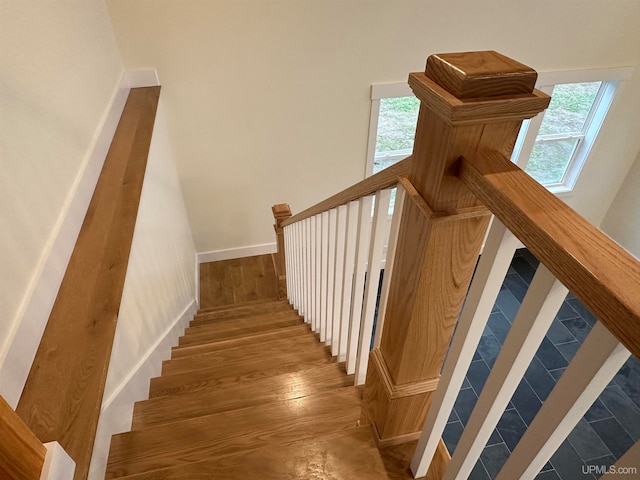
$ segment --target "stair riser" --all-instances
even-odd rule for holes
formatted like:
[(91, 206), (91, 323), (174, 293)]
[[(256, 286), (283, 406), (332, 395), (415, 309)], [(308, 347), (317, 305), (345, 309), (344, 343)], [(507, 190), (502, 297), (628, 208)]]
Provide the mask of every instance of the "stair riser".
[(171, 357), (173, 359), (194, 355), (213, 352), (233, 348), (252, 345), (270, 341), (275, 339), (279, 339), (297, 337), (308, 335), (310, 332), (309, 326), (305, 325), (296, 325), (262, 333), (261, 332), (237, 338), (221, 340), (199, 345), (190, 345), (173, 347)]

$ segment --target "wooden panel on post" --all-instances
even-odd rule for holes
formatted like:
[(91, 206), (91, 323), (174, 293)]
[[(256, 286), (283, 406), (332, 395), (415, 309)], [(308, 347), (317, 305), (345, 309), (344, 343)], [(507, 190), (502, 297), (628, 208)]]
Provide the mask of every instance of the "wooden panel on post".
[(1, 395), (0, 397), (0, 443), (0, 478), (32, 480), (39, 480), (44, 463), (47, 449), (4, 399)]
[(274, 261), (276, 273), (278, 277), (279, 293), (279, 298), (283, 299), (287, 298), (286, 268), (285, 253), (284, 229), (282, 223), (282, 222), (292, 216), (289, 204), (277, 204), (271, 207), (275, 221), (274, 228), (276, 234), (277, 244), (277, 252), (274, 256)]
[(366, 414), (372, 421), (374, 431), (380, 444), (401, 443), (418, 437), (439, 378), (442, 363), (475, 266), (490, 214), (457, 176), (459, 157), (484, 150), (496, 150), (507, 156), (511, 153), (522, 121), (547, 108), (549, 96), (533, 89), (536, 72), (493, 51), (429, 56), (426, 72), (409, 75), (409, 83), (421, 103), (409, 179), (415, 188), (405, 196), (393, 273), (390, 284), (380, 348), (372, 350), (364, 394)]

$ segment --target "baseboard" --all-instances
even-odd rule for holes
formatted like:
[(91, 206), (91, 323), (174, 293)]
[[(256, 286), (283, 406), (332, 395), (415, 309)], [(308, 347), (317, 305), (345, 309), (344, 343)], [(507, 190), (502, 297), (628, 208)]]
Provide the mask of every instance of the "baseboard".
[(184, 330), (197, 311), (198, 307), (194, 299), (178, 316), (171, 325), (167, 328), (156, 342), (145, 353), (125, 377), (123, 381), (107, 396), (103, 399), (101, 411), (105, 411), (129, 384), (134, 376), (142, 369), (143, 365), (151, 360), (153, 361), (153, 357), (157, 357), (159, 353), (165, 352), (164, 357), (158, 363), (160, 366), (162, 361), (168, 359), (170, 355), (171, 346), (177, 343), (178, 338), (183, 335)]
[(126, 82), (127, 88), (135, 88), (152, 86), (156, 86), (160, 85), (159, 78), (156, 69), (147, 69), (145, 70), (140, 70), (128, 71), (124, 72), (123, 77), (123, 82)]
[(264, 244), (242, 247), (205, 252), (200, 252), (197, 254), (199, 263), (205, 263), (217, 261), (248, 257), (276, 253), (277, 251), (277, 243), (272, 243)]
[(161, 374), (162, 362), (170, 358), (171, 352), (171, 347), (177, 345), (179, 338), (197, 311), (197, 305), (194, 299), (180, 314), (173, 323), (143, 356), (126, 377), (103, 401), (100, 418), (96, 435), (88, 479), (104, 479), (112, 435), (130, 430), (132, 420), (134, 403), (148, 398), (149, 386), (150, 379)]

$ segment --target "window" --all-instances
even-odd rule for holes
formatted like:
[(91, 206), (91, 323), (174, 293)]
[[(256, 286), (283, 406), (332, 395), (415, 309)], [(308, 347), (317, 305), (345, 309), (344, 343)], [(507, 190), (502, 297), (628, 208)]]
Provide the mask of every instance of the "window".
[[(571, 191), (574, 186), (614, 96), (619, 81), (630, 77), (632, 69), (627, 68), (600, 70), (541, 73), (537, 87), (552, 96), (552, 102), (545, 112), (530, 120), (524, 121), (511, 159), (538, 181), (555, 193)], [(406, 84), (387, 84), (372, 86), (372, 113), (370, 127), (370, 139), (366, 174), (371, 175), (411, 154), (419, 103)]]
[(412, 153), (419, 106), (419, 101), (414, 95), (404, 97), (384, 98), (380, 101), (375, 150), (373, 165), (373, 174), (407, 157)]

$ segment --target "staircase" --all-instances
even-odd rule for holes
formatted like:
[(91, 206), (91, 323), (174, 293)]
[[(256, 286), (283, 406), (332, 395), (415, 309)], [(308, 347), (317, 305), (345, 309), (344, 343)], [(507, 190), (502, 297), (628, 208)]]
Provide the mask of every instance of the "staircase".
[(115, 435), (112, 440), (106, 478), (149, 479), (250, 479), (390, 479), (412, 478), (408, 469), (415, 442), (377, 450), (369, 425), (361, 422), (361, 387), (353, 387), (353, 376), (348, 376), (287, 301), (266, 299), (229, 306), (213, 307), (199, 311), (172, 352), (172, 358), (163, 364), (162, 376), (151, 380), (150, 398), (135, 405), (131, 432)]

